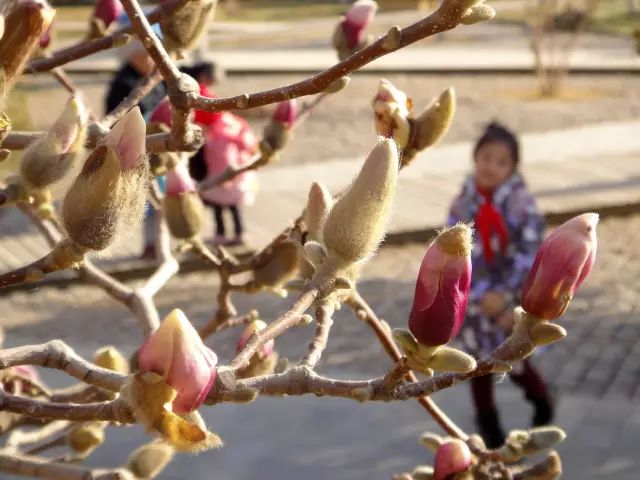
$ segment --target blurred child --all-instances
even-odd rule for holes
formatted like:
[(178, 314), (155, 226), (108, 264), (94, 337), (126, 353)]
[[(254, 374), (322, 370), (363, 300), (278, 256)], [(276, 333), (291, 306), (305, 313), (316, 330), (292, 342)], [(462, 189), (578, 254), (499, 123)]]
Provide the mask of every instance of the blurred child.
[[(258, 142), (248, 123), (240, 117), (229, 112), (221, 112), (209, 127), (204, 153), (207, 170), (207, 177), (204, 183), (213, 179), (230, 167), (239, 168), (251, 162), (252, 158), (258, 151)], [(209, 188), (201, 192), (201, 196), (205, 204), (213, 208), (216, 228), (214, 243), (225, 245), (239, 245), (244, 243), (244, 228), (241, 213), (239, 207), (243, 204), (252, 204), (257, 190), (257, 180), (255, 171), (251, 170), (243, 173), (220, 185)], [(223, 215), (224, 210), (228, 210), (232, 215), (234, 226), (234, 237), (228, 237)]]
[[(472, 280), (466, 319), (461, 338), (469, 352), (478, 356), (484, 356), (502, 343), (509, 334), (513, 325), (513, 307), (519, 304), (519, 291), (532, 264), (543, 237), (544, 221), (518, 169), (519, 159), (518, 139), (508, 129), (496, 123), (491, 123), (476, 143), (473, 154), (474, 170), (463, 186), (461, 194), (455, 199), (451, 207), (448, 223), (474, 222), (476, 241), (472, 256)], [(471, 389), (478, 427), (488, 447), (493, 448), (503, 445), (505, 437), (494, 400), (494, 379), (491, 374), (471, 379)], [(553, 406), (544, 381), (528, 358), (515, 367), (509, 375), (514, 383), (523, 390), (526, 398), (534, 407), (533, 425), (544, 425), (552, 420)]]

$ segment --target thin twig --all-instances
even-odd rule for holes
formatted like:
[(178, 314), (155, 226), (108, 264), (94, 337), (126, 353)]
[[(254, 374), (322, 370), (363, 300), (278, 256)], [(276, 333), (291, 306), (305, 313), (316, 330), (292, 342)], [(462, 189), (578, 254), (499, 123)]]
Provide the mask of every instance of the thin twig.
[(155, 213), (157, 214), (156, 231), (155, 239), (156, 241), (156, 251), (160, 261), (160, 265), (153, 274), (146, 282), (142, 288), (138, 290), (138, 293), (145, 296), (152, 297), (168, 282), (170, 278), (178, 272), (179, 268), (179, 264), (171, 252), (169, 231), (161, 209), (157, 209)]
[(127, 377), (119, 373), (93, 365), (76, 354), (74, 350), (61, 340), (52, 340), (42, 344), (18, 347), (0, 350), (0, 370), (14, 366), (23, 365), (34, 365), (61, 370), (82, 382), (117, 392), (121, 389), (125, 382)]
[[(126, 42), (132, 30), (130, 26), (121, 28), (109, 35), (89, 41), (83, 40), (73, 45), (52, 53), (49, 57), (30, 61), (25, 68), (25, 73), (35, 73), (49, 70), (53, 68), (90, 55), (103, 50), (122, 45)], [(155, 23), (160, 20), (168, 17), (185, 3), (190, 0), (165, 0), (146, 17), (150, 23)]]
[(11, 395), (0, 390), (0, 410), (26, 415), (34, 419), (59, 419), (77, 421), (87, 421), (94, 420), (127, 423), (135, 423), (134, 415), (128, 404), (119, 398), (111, 401), (85, 404), (64, 404), (37, 400)]
[(301, 362), (300, 365), (313, 369), (319, 361), (327, 345), (330, 331), (333, 324), (333, 307), (326, 305), (321, 305), (316, 310), (316, 320), (317, 326), (314, 338), (309, 347), (309, 351), (308, 352)]
[(12, 431), (7, 440), (6, 445), (15, 448), (19, 448), (28, 445), (39, 443), (45, 440), (49, 437), (58, 434), (69, 426), (69, 422), (65, 421), (56, 421), (48, 424), (39, 429), (27, 431), (21, 430), (16, 430)]
[[(402, 354), (392, 338), (390, 332), (382, 323), (375, 313), (361, 295), (355, 290), (346, 302), (356, 313), (361, 312), (364, 314), (366, 322), (374, 331), (378, 337), (388, 355), (396, 362), (402, 358)], [(449, 418), (437, 405), (433, 400), (426, 396), (420, 396), (416, 399), (429, 413), (433, 418), (449, 435), (467, 441), (468, 435)], [(417, 378), (411, 371), (406, 375), (411, 382), (417, 382)]]
[(400, 30), (399, 39), (395, 48), (388, 49), (385, 36), (342, 61), (327, 69), (305, 80), (282, 87), (266, 91), (229, 97), (209, 98), (198, 94), (189, 102), (189, 106), (196, 109), (213, 112), (253, 108), (325, 91), (334, 81), (355, 71), (375, 60), (391, 52), (441, 32), (449, 30), (458, 25), (470, 2), (463, 0), (444, 0), (437, 11), (428, 17)]
[(53, 480), (124, 480), (132, 477), (130, 472), (125, 469), (120, 468), (112, 469), (94, 469), (61, 463), (52, 462), (48, 459), (34, 456), (24, 455), (9, 449), (2, 449), (0, 452), (0, 470), (9, 473)]

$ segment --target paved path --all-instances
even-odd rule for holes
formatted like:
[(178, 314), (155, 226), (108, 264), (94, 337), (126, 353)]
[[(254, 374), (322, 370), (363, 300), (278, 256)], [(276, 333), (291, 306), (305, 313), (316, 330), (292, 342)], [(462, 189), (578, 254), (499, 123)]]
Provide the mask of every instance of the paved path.
[[(640, 436), (640, 328), (637, 313), (640, 308), (640, 262), (630, 246), (640, 242), (640, 214), (629, 218), (605, 219), (598, 228), (599, 248), (596, 266), (561, 322), (568, 331), (568, 338), (535, 359), (559, 393), (558, 422), (569, 436), (561, 448), (566, 480), (637, 479), (637, 440)], [(350, 480), (388, 479), (391, 474), (433, 459), (416, 441), (421, 431), (437, 429), (414, 402), (360, 405), (346, 400), (299, 397), (278, 399), (262, 398), (249, 406), (225, 405), (204, 409), (209, 426), (225, 439), (226, 448), (198, 456), (179, 455), (161, 478), (180, 479), (187, 473), (193, 480), (267, 478), (323, 480), (331, 477)], [(41, 342), (50, 338), (61, 338), (85, 356), (108, 340), (128, 353), (136, 347), (141, 336), (130, 314), (92, 286), (77, 286), (67, 289), (44, 289), (34, 292), (17, 292), (0, 300), (7, 332), (7, 347)], [(394, 327), (404, 326), (410, 307), (414, 283), (425, 245), (415, 244), (407, 246), (383, 248), (364, 269), (359, 288), (378, 313)], [(318, 371), (341, 378), (358, 379), (381, 375), (389, 365), (386, 356), (367, 328), (346, 309), (338, 311), (331, 338)], [(178, 306), (199, 326), (212, 314), (212, 290), (217, 282), (210, 273), (198, 272), (172, 280), (156, 299), (162, 314)], [(138, 427), (108, 431), (107, 442), (91, 459), (92, 465), (112, 465), (123, 462), (128, 454), (146, 438)], [(495, 388), (506, 428), (525, 428), (531, 413), (510, 381), (504, 379)], [(467, 386), (460, 386), (433, 396), (465, 430), (474, 430)], [(255, 307), (267, 321), (276, 317), (291, 301), (260, 294), (251, 296), (237, 295), (236, 304), (241, 313)], [(313, 334), (314, 326), (291, 329), (275, 343), (280, 354), (292, 359), (300, 358)], [(229, 330), (209, 341), (224, 363), (231, 358), (238, 332)], [(47, 372), (46, 377), (58, 385), (62, 377)]]
[[(640, 134), (640, 121), (606, 123), (543, 133), (531, 133), (522, 135), (523, 167), (525, 175), (544, 212), (551, 214), (640, 203)], [(471, 143), (448, 144), (424, 152), (401, 174), (398, 192), (389, 231), (391, 239), (419, 238), (444, 222), (448, 204), (458, 192), (469, 166)], [(300, 213), (312, 181), (322, 181), (332, 192), (337, 192), (349, 183), (358, 170), (365, 154), (358, 158), (334, 160), (318, 163), (267, 167), (260, 172), (260, 190), (257, 204), (246, 208), (246, 222), (249, 227), (248, 238), (251, 245), (262, 246)], [(21, 266), (47, 252), (45, 243), (15, 210), (0, 213), (0, 269), (7, 270)], [(142, 243), (140, 231), (135, 229), (118, 241), (107, 257), (98, 261), (113, 266), (123, 259), (137, 256)], [(204, 236), (208, 239), (213, 229), (208, 215)]]
[[(209, 33), (204, 55), (222, 63), (231, 72), (313, 72), (332, 66), (336, 61), (335, 53), (328, 44), (337, 20), (331, 17), (283, 22), (244, 22), (214, 23)], [(535, 61), (530, 50), (529, 37), (526, 27), (492, 21), (470, 26), (460, 26), (451, 31), (423, 41), (377, 60), (365, 68), (370, 70), (385, 71), (402, 70), (412, 72), (457, 71), (532, 71)], [(571, 69), (578, 71), (640, 71), (640, 61), (631, 38), (593, 34), (586, 34), (581, 36), (570, 62)], [(382, 36), (394, 25), (407, 26), (424, 17), (426, 13), (415, 11), (398, 11), (378, 14), (371, 28), (373, 34)], [(111, 71), (117, 68), (119, 60), (112, 50), (70, 63), (67, 67), (69, 71)], [(500, 7), (496, 19), (500, 19)], [(64, 39), (59, 46), (65, 45)]]

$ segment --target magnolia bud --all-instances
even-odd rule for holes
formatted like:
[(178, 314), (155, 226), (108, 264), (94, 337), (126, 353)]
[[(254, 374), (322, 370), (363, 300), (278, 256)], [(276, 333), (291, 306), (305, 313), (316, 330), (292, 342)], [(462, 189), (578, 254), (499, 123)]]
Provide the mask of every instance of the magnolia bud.
[(269, 148), (271, 156), (276, 151), (282, 150), (290, 139), (291, 137), (291, 132), (289, 127), (285, 123), (274, 121), (272, 121), (266, 125), (263, 131), (263, 140)]
[(66, 105), (63, 111), (49, 131), (35, 141), (25, 150), (20, 163), (20, 174), (28, 184), (37, 188), (44, 188), (62, 179), (72, 168), (78, 155), (82, 151), (86, 135), (86, 126), (88, 119), (88, 114), (81, 100), (77, 97), (73, 97)]
[(95, 364), (103, 368), (111, 370), (120, 373), (125, 374), (129, 374), (129, 363), (127, 360), (117, 348), (113, 346), (107, 346), (99, 349), (95, 352), (93, 360)]
[(287, 128), (291, 128), (294, 124), (297, 118), (298, 113), (297, 110), (297, 104), (295, 99), (291, 99), (279, 103), (276, 108), (272, 117), (272, 121), (277, 122), (284, 124)]
[(350, 77), (346, 76), (343, 76), (336, 79), (330, 83), (328, 87), (324, 91), (324, 93), (329, 94), (336, 93), (345, 88), (349, 85), (350, 81)]
[(436, 453), (434, 464), (434, 480), (445, 480), (451, 475), (467, 470), (471, 466), (472, 456), (470, 449), (462, 440), (454, 439), (445, 443), (439, 447)]
[(145, 124), (137, 106), (124, 116), (108, 133), (103, 144), (97, 147), (86, 160), (81, 172), (66, 194), (63, 205), (63, 220), (69, 236), (76, 244), (92, 250), (103, 250), (112, 243), (122, 223), (129, 219), (139, 218), (142, 214), (148, 177), (148, 166), (145, 160)]
[(320, 183), (314, 182), (311, 187), (308, 197), (307, 205), (304, 213), (304, 217), (308, 232), (307, 238), (313, 241), (322, 242), (322, 230), (326, 221), (333, 204), (333, 199), (331, 195), (324, 185)]
[(467, 25), (471, 25), (480, 22), (484, 21), (491, 20), (496, 14), (495, 10), (489, 5), (482, 3), (470, 7), (463, 15), (461, 19), (461, 23)]
[(30, 57), (32, 52), (37, 46), (40, 38), (49, 27), (53, 19), (55, 12), (44, 0), (17, 0), (8, 6), (8, 11), (4, 12), (4, 23), (7, 27), (0, 38), (0, 69), (5, 79), (6, 87), (10, 86), (21, 72), (24, 65)]
[(190, 239), (196, 237), (200, 232), (203, 222), (203, 214), (204, 208), (201, 200), (198, 194), (195, 183), (189, 174), (188, 169), (185, 163), (181, 162), (173, 169), (167, 173), (167, 177), (166, 193), (163, 204), (169, 229), (174, 237), (180, 239)]
[(274, 251), (267, 263), (254, 271), (253, 276), (253, 282), (257, 287), (266, 288), (278, 288), (294, 277), (297, 270), (299, 248), (294, 242), (288, 241), (283, 241), (273, 245)]
[(409, 121), (409, 114), (412, 107), (412, 103), (405, 93), (397, 88), (390, 82), (386, 79), (382, 79), (379, 84), (378, 91), (373, 100), (374, 120), (375, 128), (377, 133), (382, 136), (393, 138), (402, 150), (406, 147), (410, 139), (411, 127)]
[(441, 232), (428, 248), (421, 265), (416, 284), (412, 309), (409, 318), (409, 328), (418, 341), (423, 345), (432, 346), (444, 345), (453, 339), (459, 331), (464, 320), (471, 281), (471, 267), (472, 231), (467, 225), (459, 224)]
[(93, 14), (93, 18), (100, 20), (102, 25), (105, 30), (117, 19), (122, 12), (123, 8), (119, 0), (98, 0), (96, 3)]
[(345, 16), (342, 26), (346, 39), (348, 47), (354, 49), (360, 45), (364, 37), (365, 30), (373, 20), (378, 7), (377, 3), (373, 0), (356, 0), (350, 7)]
[(217, 360), (216, 354), (204, 345), (199, 335), (181, 310), (175, 309), (165, 318), (158, 329), (146, 341), (139, 350), (138, 361), (141, 372), (151, 371), (163, 376), (165, 383), (177, 391), (177, 395), (172, 402), (172, 410), (177, 413), (187, 413), (199, 408), (215, 381)]
[(87, 422), (74, 426), (67, 435), (67, 443), (73, 450), (79, 453), (86, 453), (90, 452), (99, 446), (104, 440), (104, 425), (99, 422)]
[(431, 450), (431, 451), (436, 452), (440, 446), (444, 443), (444, 439), (440, 436), (436, 434), (429, 432), (425, 432), (420, 438), (420, 443), (424, 446)]
[(415, 468), (411, 475), (411, 480), (432, 480), (434, 475), (434, 471), (432, 467), (427, 465), (423, 465)]
[[(151, 372), (147, 372), (129, 376), (129, 382), (122, 391), (122, 397), (132, 407), (136, 419), (148, 429), (158, 433), (174, 448), (179, 451), (197, 452), (223, 445), (221, 439), (213, 433), (208, 431), (204, 422), (196, 411), (183, 415), (176, 415), (172, 410), (177, 399), (178, 392), (166, 383), (161, 375)], [(200, 382), (200, 372), (186, 373), (178, 367), (170, 374), (178, 378), (184, 384)], [(169, 356), (175, 352), (164, 350), (164, 355)]]
[(169, 51), (174, 51), (181, 52), (186, 50), (190, 50), (196, 47), (208, 27), (215, 11), (216, 4), (216, 0), (192, 0), (187, 2), (167, 18), (160, 21), (160, 25), (164, 40), (164, 44)]
[(543, 319), (552, 320), (562, 315), (567, 308), (575, 292), (586, 278), (594, 265), (597, 247), (596, 228), (598, 221), (598, 215), (594, 213), (587, 213), (573, 218), (555, 229), (544, 241), (540, 247), (522, 289), (521, 300), (523, 309), (530, 314)]
[(434, 145), (443, 137), (450, 127), (455, 111), (456, 103), (454, 90), (451, 86), (443, 92), (435, 99), (431, 103), (414, 121), (413, 128), (417, 130), (413, 137), (414, 139), (404, 153), (403, 163), (405, 164), (414, 158), (417, 152)]
[[(236, 352), (240, 352), (245, 346), (252, 335), (267, 328), (267, 324), (261, 320), (254, 320), (248, 325), (242, 333), (237, 343)], [(255, 355), (264, 358), (271, 354), (274, 348), (275, 340), (271, 339), (262, 345), (259, 351)]]
[(165, 97), (152, 111), (149, 120), (154, 123), (160, 123), (166, 125), (170, 127), (172, 124), (173, 112), (171, 104), (169, 98)]
[(155, 477), (163, 470), (173, 457), (174, 451), (172, 447), (163, 442), (156, 441), (142, 446), (132, 452), (127, 461), (127, 467), (137, 478), (146, 479), (150, 479)]
[(369, 155), (357, 177), (345, 193), (332, 208), (323, 229), (323, 238), (331, 259), (337, 267), (345, 268), (350, 264), (365, 259), (373, 253), (383, 239), (396, 189), (399, 162), (397, 149), (393, 141), (386, 139), (379, 142)]

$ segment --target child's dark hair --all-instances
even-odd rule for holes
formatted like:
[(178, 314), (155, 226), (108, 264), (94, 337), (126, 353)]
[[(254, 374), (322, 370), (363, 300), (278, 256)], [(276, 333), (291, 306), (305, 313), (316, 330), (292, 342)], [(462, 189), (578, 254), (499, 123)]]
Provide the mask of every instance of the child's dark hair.
[(520, 160), (519, 143), (515, 134), (510, 130), (504, 126), (496, 122), (490, 122), (483, 133), (477, 141), (473, 153), (474, 157), (476, 156), (481, 147), (488, 143), (497, 142), (503, 143), (508, 147), (511, 152), (515, 167), (517, 167)]

